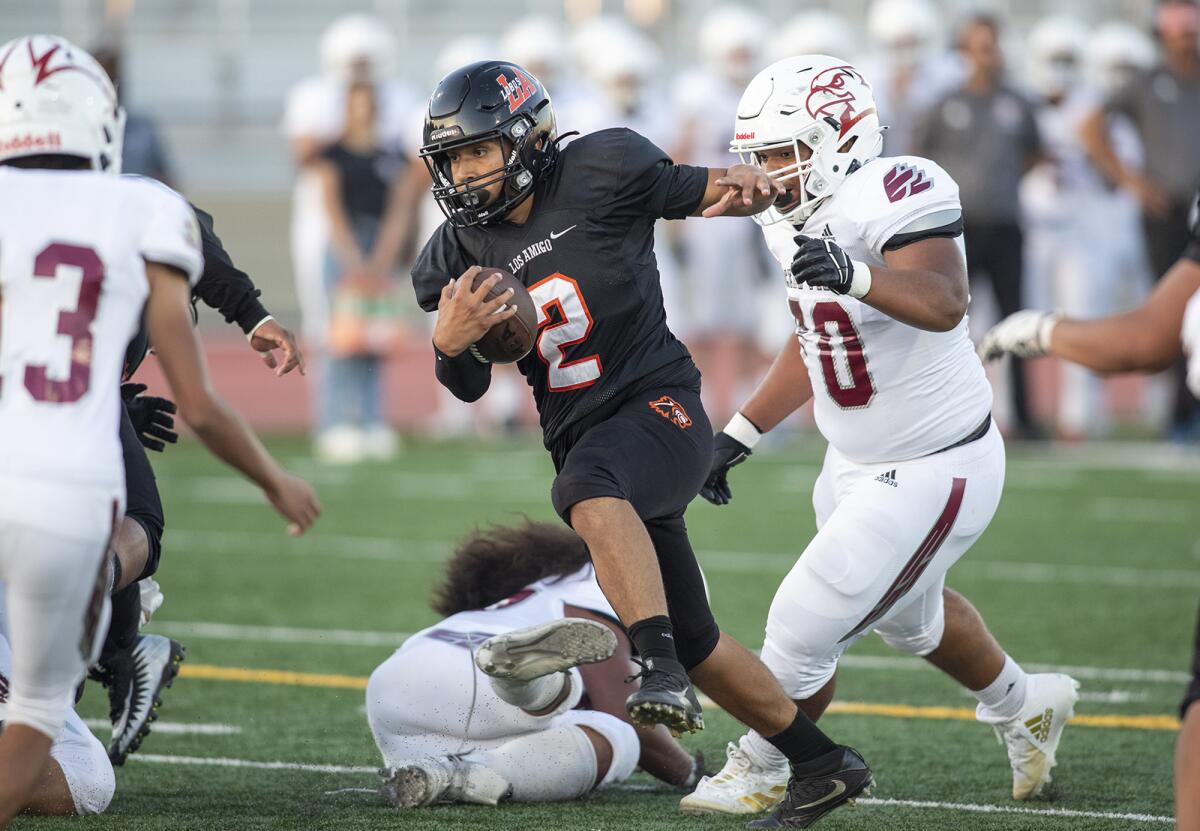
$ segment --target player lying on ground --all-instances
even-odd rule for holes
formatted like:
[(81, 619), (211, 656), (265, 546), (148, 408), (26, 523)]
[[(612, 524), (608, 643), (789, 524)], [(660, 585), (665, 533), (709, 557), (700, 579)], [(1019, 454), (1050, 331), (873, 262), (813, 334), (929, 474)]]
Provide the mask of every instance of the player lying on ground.
[(839, 807), (870, 784), (870, 772), (858, 756), (828, 739), (788, 698), (759, 659), (717, 628), (682, 514), (706, 479), (712, 452), (711, 428), (700, 401), (700, 376), (686, 348), (667, 328), (653, 246), (654, 224), (660, 218), (753, 214), (767, 208), (781, 190), (760, 170), (744, 164), (723, 171), (676, 164), (644, 137), (625, 129), (600, 130), (560, 148), (550, 98), (537, 80), (511, 62), (485, 61), (461, 68), (444, 77), (429, 101), (422, 152), (435, 183), (433, 192), (448, 218), (429, 240), (414, 266), (413, 281), (422, 308), (439, 312), (433, 336), (438, 380), (462, 400), (475, 401), (488, 389), (492, 369), (469, 349), (499, 321), (512, 316), (508, 292), (486, 301), (496, 275), (471, 290), (479, 266), (506, 267), (528, 288), (538, 312), (538, 335), (532, 352), (516, 364), (531, 386), (557, 473), (551, 495), (556, 512), (585, 539), (601, 586), (643, 661), (642, 685), (626, 702), (634, 722), (667, 724), (679, 732), (702, 728), (702, 718), (692, 681), (736, 719), (754, 728), (790, 761), (800, 790), (817, 793), (822, 812)]
[[(1057, 314), (1028, 310), (1015, 313), (993, 327), (983, 339), (978, 350), (985, 360), (994, 360), (1006, 354), (1028, 357), (1052, 356), (1078, 364), (1100, 373), (1157, 372), (1167, 369), (1184, 354), (1188, 359), (1188, 387), (1200, 397), (1200, 193), (1198, 189), (1191, 213), (1191, 241), (1181, 257), (1159, 282), (1142, 306), (1122, 314), (1094, 320), (1070, 319)], [(1192, 682), (1181, 706), (1182, 727), (1176, 757), (1176, 810), (1178, 831), (1200, 831), (1200, 707), (1192, 705), (1200, 699), (1200, 624), (1198, 620)]]
[(598, 585), (582, 539), (568, 528), (528, 521), (519, 527), (496, 527), (473, 534), (457, 546), (432, 606), (447, 618), (414, 635), (372, 674), (367, 691), (367, 717), (385, 763), (384, 794), (395, 807), (415, 807), (440, 801), (496, 804), (501, 798), (520, 802), (571, 800), (628, 777), (637, 766), (667, 783), (688, 790), (702, 774), (702, 758), (689, 755), (662, 726), (633, 727), (623, 705), (631, 689), (626, 680), (635, 672), (630, 643)]
[(110, 80), (86, 52), (60, 38), (33, 35), (0, 46), (0, 229), (0, 282), (3, 337), (0, 341), (0, 576), (5, 588), (13, 666), (4, 731), (0, 736), (0, 829), (21, 810), (68, 715), (74, 691), (97, 648), (106, 623), (112, 576), (108, 548), (124, 503), (125, 487), (118, 436), (119, 389), (124, 353), (143, 316), (184, 420), (214, 453), (256, 483), (297, 534), (309, 527), (320, 511), (311, 487), (276, 464), (242, 420), (212, 392), (198, 342), (190, 324), (189, 289), (203, 267), (195, 216), (181, 197), (148, 182), (102, 174), (117, 171), (123, 116)]
[[(1063, 674), (1027, 675), (996, 643), (978, 612), (964, 597), (944, 588), (946, 572), (984, 532), (999, 505), (1005, 470), (1004, 444), (990, 415), (992, 392), (966, 331), (967, 282), (957, 185), (936, 163), (918, 157), (881, 158), (882, 132), (869, 85), (851, 65), (830, 56), (807, 55), (781, 60), (755, 77), (741, 99), (732, 149), (750, 157), (788, 190), (762, 219), (768, 246), (779, 262), (797, 328), (761, 383), (716, 440), (712, 472), (702, 494), (717, 505), (731, 500), (728, 471), (748, 457), (761, 436), (812, 398), (817, 426), (830, 445), (812, 496), (818, 531), (777, 591), (768, 616), (762, 659), (807, 715), (817, 720), (833, 698), (838, 657), (854, 642), (875, 630), (893, 648), (928, 659), (978, 698), (977, 718), (993, 726), (1009, 750), (1015, 799), (1035, 797), (1049, 780), (1057, 745), (1077, 697), (1076, 682)], [(765, 808), (763, 795), (779, 792), (788, 772), (785, 761), (771, 745), (752, 732), (730, 748), (727, 767), (681, 803), (685, 810), (745, 813)], [(789, 795), (764, 826), (807, 816), (808, 794)]]
[[(145, 385), (127, 384), (122, 387), (123, 410), (120, 427), (127, 493), (125, 514), (112, 541), (113, 570), (112, 617), (99, 658), (88, 676), (104, 685), (108, 693), (112, 731), (108, 747), (110, 759), (118, 766), (141, 745), (160, 706), (162, 689), (173, 681), (185, 653), (182, 645), (161, 635), (139, 633), (144, 593), (161, 595), (152, 579), (159, 567), (165, 519), (152, 467), (145, 449), (160, 451), (177, 440), (173, 418), (176, 405), (164, 398), (142, 395)], [(277, 322), (259, 300), (260, 293), (247, 274), (236, 267), (215, 232), (211, 215), (191, 204), (199, 224), (204, 267), (191, 295), (221, 312), (227, 322), (235, 323), (245, 334), (252, 349), (281, 377), (296, 368), (304, 374), (303, 356), (292, 333)], [(144, 324), (127, 349), (123, 377), (128, 380), (137, 372), (150, 346)], [(278, 360), (274, 354), (275, 349), (282, 351)]]
[[(108, 806), (114, 794), (116, 785), (114, 771), (105, 749), (72, 707), (62, 729), (50, 747), (50, 755), (23, 809), (24, 813), (51, 816), (79, 816), (102, 813)], [(3, 587), (0, 583), (0, 728), (5, 721), (5, 710), (13, 662), (7, 634), (7, 618), (4, 606)]]

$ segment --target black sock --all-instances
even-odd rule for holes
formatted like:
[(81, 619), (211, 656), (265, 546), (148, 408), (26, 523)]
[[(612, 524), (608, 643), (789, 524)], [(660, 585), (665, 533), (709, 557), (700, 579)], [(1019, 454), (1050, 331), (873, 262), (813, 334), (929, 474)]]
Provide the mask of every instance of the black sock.
[(793, 723), (779, 733), (765, 739), (786, 756), (793, 766), (798, 766), (816, 759), (837, 749), (837, 745), (827, 736), (802, 711), (798, 711)]
[(678, 663), (672, 625), (669, 618), (663, 614), (636, 622), (628, 628), (628, 634), (642, 660), (649, 659), (668, 660)]
[(116, 654), (127, 650), (132, 647), (138, 636), (141, 613), (140, 588), (136, 582), (112, 595), (112, 617), (100, 657), (101, 664)]

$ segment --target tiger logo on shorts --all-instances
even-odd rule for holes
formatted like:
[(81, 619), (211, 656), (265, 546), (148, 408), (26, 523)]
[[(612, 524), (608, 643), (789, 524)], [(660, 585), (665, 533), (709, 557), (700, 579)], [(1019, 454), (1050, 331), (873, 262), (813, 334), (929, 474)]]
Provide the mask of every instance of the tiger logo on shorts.
[(693, 422), (682, 406), (669, 396), (664, 396), (649, 402), (649, 406), (660, 415), (682, 429), (686, 429), (692, 426)]

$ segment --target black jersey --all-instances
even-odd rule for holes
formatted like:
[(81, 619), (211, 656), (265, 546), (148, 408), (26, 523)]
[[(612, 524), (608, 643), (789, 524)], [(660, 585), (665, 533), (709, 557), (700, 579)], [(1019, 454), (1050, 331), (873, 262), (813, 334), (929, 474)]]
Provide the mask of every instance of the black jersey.
[(444, 222), (425, 245), (412, 271), (417, 300), (425, 311), (436, 310), (442, 287), (474, 264), (510, 270), (529, 290), (539, 310), (539, 331), (534, 350), (517, 365), (532, 388), (548, 448), (573, 425), (650, 384), (699, 388), (700, 376), (685, 346), (668, 330), (653, 243), (654, 225), (657, 218), (682, 219), (697, 210), (706, 188), (708, 169), (674, 164), (665, 153), (641, 135), (626, 129), (610, 129), (584, 136), (565, 146), (551, 175), (536, 188), (531, 215), (524, 225), (506, 223), (457, 229)]

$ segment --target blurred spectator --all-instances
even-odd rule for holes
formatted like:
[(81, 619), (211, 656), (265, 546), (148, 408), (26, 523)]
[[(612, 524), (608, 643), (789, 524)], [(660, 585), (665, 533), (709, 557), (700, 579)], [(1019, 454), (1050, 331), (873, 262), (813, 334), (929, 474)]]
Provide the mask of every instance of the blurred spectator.
[(122, 104), (127, 111), (122, 150), (122, 173), (140, 175), (156, 179), (173, 188), (178, 187), (169, 156), (157, 125), (154, 119), (129, 105), (127, 81), (123, 73), (123, 53), (117, 45), (103, 45), (94, 50), (93, 55), (116, 85)]
[[(1189, 200), (1200, 174), (1200, 6), (1190, 0), (1167, 0), (1157, 5), (1155, 21), (1164, 60), (1148, 71), (1138, 73), (1111, 96), (1085, 120), (1081, 130), (1084, 143), (1096, 163), (1110, 180), (1131, 192), (1140, 203), (1150, 263), (1155, 276), (1164, 274), (1186, 246)], [(1183, 362), (1176, 367), (1177, 385), (1169, 432), (1177, 440), (1196, 438), (1200, 431), (1196, 400), (1186, 388)], [(1137, 129), (1145, 151), (1144, 171), (1123, 163), (1116, 151), (1107, 127), (1106, 114), (1126, 116)]]
[(483, 57), (498, 57), (514, 62), (531, 73), (551, 93), (559, 135), (577, 128), (583, 120), (595, 92), (572, 72), (566, 46), (568, 41), (567, 34), (557, 22), (546, 16), (532, 15), (514, 22), (502, 36), (499, 55)]
[(291, 143), (292, 155), (298, 171), (294, 190), (291, 235), (293, 265), (306, 336), (317, 344), (324, 338), (328, 312), (323, 277), (329, 232), (314, 166), (324, 148), (337, 141), (345, 126), (347, 88), (356, 81), (373, 81), (376, 85), (376, 127), (379, 140), (387, 146), (413, 150), (405, 145), (415, 98), (406, 85), (390, 76), (396, 45), (384, 22), (369, 14), (352, 14), (336, 19), (323, 34), (320, 46), (322, 73), (298, 82), (291, 90), (286, 101), (282, 130)]
[(398, 251), (405, 231), (404, 188), (406, 160), (402, 153), (381, 143), (377, 135), (375, 90), (372, 84), (359, 81), (347, 90), (345, 127), (339, 140), (323, 150), (313, 168), (319, 180), (331, 243), (325, 259), (324, 283), (330, 315), (319, 374), (317, 453), (326, 462), (356, 462), (365, 457), (386, 459), (395, 454), (395, 439), (385, 420), (382, 402), (382, 358), (393, 349), (399, 334), (396, 293), (393, 279)]
[(867, 28), (878, 54), (863, 62), (862, 69), (866, 77), (873, 79), (872, 87), (881, 123), (887, 126), (884, 152), (891, 156), (914, 154), (915, 131), (927, 111), (943, 96), (963, 79), (959, 56), (947, 54), (942, 47), (942, 28), (937, 9), (930, 0), (875, 0), (868, 11)]
[[(968, 18), (961, 28), (957, 45), (966, 62), (967, 75), (963, 84), (941, 99), (924, 118), (916, 132), (917, 153), (940, 163), (959, 185), (963, 210), (968, 272), (974, 294), (978, 293), (978, 277), (986, 273), (1002, 318), (1022, 309), (1023, 236), (1019, 218), (1018, 185), (1022, 176), (1038, 160), (1041, 146), (1032, 105), (1006, 82), (999, 37), (999, 23), (993, 16), (980, 14)], [(1010, 362), (1011, 429), (1016, 436), (1028, 439), (1038, 436), (1028, 409), (1024, 365), (1015, 359)]]
[[(1083, 63), (1089, 34), (1080, 20), (1058, 15), (1041, 21), (1029, 33), (1027, 53), (1028, 77), (1033, 94), (1040, 135), (1044, 143), (1044, 158), (1022, 179), (1020, 191), (1023, 225), (1026, 230), (1026, 300), (1032, 307), (1057, 309), (1074, 317), (1093, 318), (1112, 313), (1123, 281), (1129, 279), (1098, 242), (1110, 231), (1104, 224), (1110, 217), (1091, 208), (1106, 197), (1106, 185), (1088, 159), (1077, 134), (1081, 121), (1096, 105), (1095, 95), (1084, 83)], [(1063, 379), (1057, 414), (1058, 433), (1064, 438), (1077, 439), (1101, 434), (1107, 427), (1103, 380), (1081, 366), (1065, 364), (1059, 368)]]
[[(685, 340), (703, 374), (705, 406), (712, 417), (718, 421), (729, 416), (748, 389), (738, 389), (758, 376), (762, 359), (756, 338), (762, 327), (765, 260), (762, 237), (755, 224), (731, 217), (699, 222), (686, 222), (678, 229), (682, 243), (688, 313), (688, 325)], [(760, 55), (770, 30), (764, 17), (739, 5), (718, 6), (701, 20), (699, 31), (699, 65), (684, 70), (675, 84), (674, 99), (680, 126), (675, 146), (669, 149), (678, 162), (725, 169), (738, 160), (729, 150), (738, 103), (747, 84), (761, 67)], [(774, 353), (789, 329), (783, 328), (769, 348)], [(780, 308), (777, 284), (772, 286), (775, 303), (771, 308)]]

